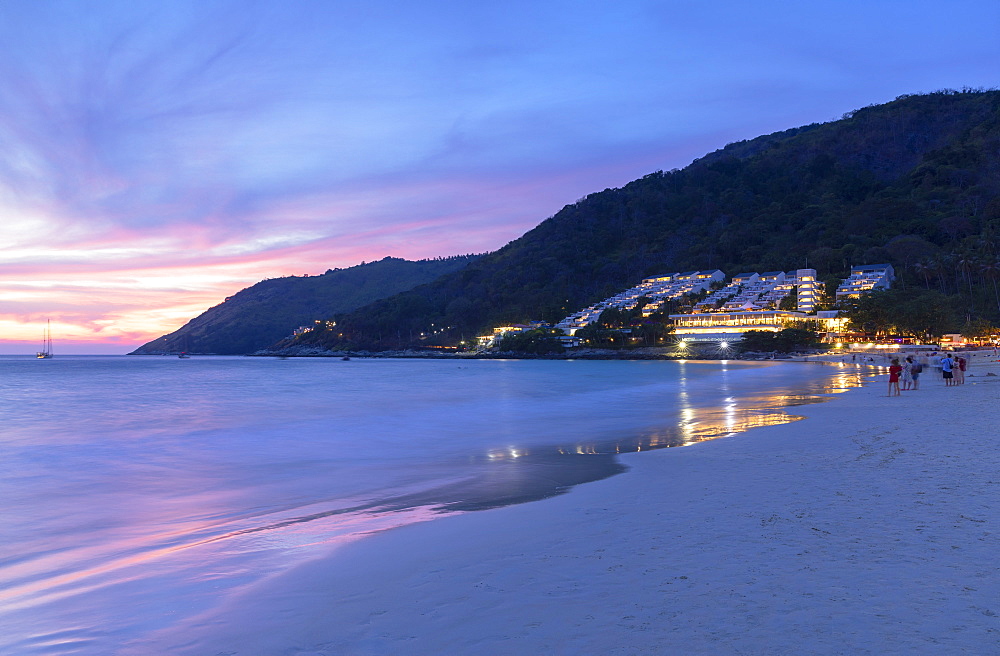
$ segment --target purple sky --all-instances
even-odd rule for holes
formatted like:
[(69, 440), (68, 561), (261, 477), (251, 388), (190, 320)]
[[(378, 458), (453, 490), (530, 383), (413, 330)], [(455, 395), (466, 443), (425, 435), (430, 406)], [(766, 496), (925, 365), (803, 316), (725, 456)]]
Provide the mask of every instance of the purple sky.
[(583, 195), (625, 183), (657, 169), (679, 168), (726, 143), (807, 123), (831, 120), (852, 109), (911, 93), (947, 88), (1000, 86), (1000, 2), (991, 1), (810, 3), (725, 1), (511, 2), (168, 1), (164, 2), (8, 0), (0, 3), (0, 330), (0, 353), (35, 351), (47, 317), (64, 352), (122, 353), (179, 325), (240, 289), (267, 277), (321, 272), (391, 255), (410, 259), (495, 250)]

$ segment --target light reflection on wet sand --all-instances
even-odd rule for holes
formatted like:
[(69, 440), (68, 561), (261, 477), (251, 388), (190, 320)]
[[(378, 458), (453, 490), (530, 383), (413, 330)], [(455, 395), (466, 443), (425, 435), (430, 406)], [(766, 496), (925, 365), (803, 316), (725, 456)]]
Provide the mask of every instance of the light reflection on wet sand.
[[(786, 410), (797, 406), (829, 401), (829, 395), (841, 393), (863, 384), (867, 373), (856, 368), (846, 368), (836, 365), (821, 365), (839, 370), (834, 375), (822, 377), (810, 383), (807, 388), (799, 392), (786, 390), (764, 391), (757, 395), (724, 397), (722, 406), (702, 407), (692, 404), (682, 378), (677, 396), (677, 419), (667, 419), (659, 429), (641, 435), (625, 437), (613, 442), (587, 442), (557, 448), (558, 453), (565, 455), (588, 455), (635, 452), (682, 446), (730, 436), (760, 427), (771, 426), (797, 421), (802, 418)], [(494, 451), (487, 455), (491, 460), (502, 460), (512, 457), (508, 452)], [(720, 384), (720, 390), (724, 395), (728, 390), (724, 379)], [(524, 458), (532, 454), (523, 450), (515, 457)]]
[[(427, 505), (441, 512), (480, 510), (541, 499), (566, 492), (572, 486), (609, 477), (627, 470), (614, 456), (623, 453), (684, 446), (730, 436), (760, 427), (790, 423), (803, 418), (787, 411), (796, 406), (827, 401), (833, 395), (863, 384), (867, 373), (858, 369), (820, 365), (828, 368), (800, 390), (776, 389), (749, 395), (745, 393), (723, 396), (723, 406), (709, 407), (694, 405), (686, 388), (686, 380), (682, 376), (677, 397), (663, 404), (661, 418), (654, 429), (612, 440), (585, 441), (546, 449), (517, 447), (491, 450), (473, 462), (475, 474), (464, 481), (389, 500), (382, 509), (406, 508), (413, 504)], [(720, 379), (720, 392), (727, 394), (729, 385), (724, 374)], [(748, 363), (733, 363), (737, 368)], [(654, 417), (656, 409), (649, 409)]]

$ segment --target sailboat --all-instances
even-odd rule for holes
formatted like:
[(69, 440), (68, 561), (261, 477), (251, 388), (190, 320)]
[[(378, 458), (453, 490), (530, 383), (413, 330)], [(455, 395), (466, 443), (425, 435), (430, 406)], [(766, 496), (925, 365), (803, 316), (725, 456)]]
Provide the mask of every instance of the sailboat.
[(48, 320), (43, 338), (43, 349), (35, 354), (38, 359), (47, 359), (53, 357), (52, 341), (51, 337), (50, 320)]

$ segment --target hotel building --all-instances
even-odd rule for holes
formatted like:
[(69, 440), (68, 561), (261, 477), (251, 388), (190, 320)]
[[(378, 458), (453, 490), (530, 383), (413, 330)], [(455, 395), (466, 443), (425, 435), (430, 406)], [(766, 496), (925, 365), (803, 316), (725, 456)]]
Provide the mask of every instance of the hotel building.
[[(642, 311), (644, 318), (663, 309), (669, 300), (692, 294), (709, 292), (705, 298), (693, 307), (694, 313), (670, 315), (677, 337), (694, 342), (717, 341), (737, 341), (749, 330), (779, 331), (805, 321), (815, 322), (818, 330), (830, 337), (844, 333), (847, 319), (838, 317), (838, 310), (815, 311), (824, 290), (814, 269), (799, 269), (792, 271), (746, 272), (735, 275), (727, 285), (710, 292), (712, 285), (725, 281), (725, 274), (719, 270), (697, 271), (668, 274), (646, 278), (638, 285), (568, 316), (554, 326), (572, 337), (580, 329), (598, 320), (602, 311), (609, 309), (632, 310), (642, 297), (648, 300)], [(836, 294), (837, 299), (858, 297), (862, 293), (889, 288), (895, 276), (890, 264), (854, 266), (849, 278), (840, 285)], [(503, 333), (520, 327), (496, 328), (497, 334), (480, 338), (482, 343), (494, 343)], [(794, 310), (787, 309), (790, 304), (782, 302), (794, 293)]]
[(839, 302), (841, 299), (858, 298), (861, 294), (878, 290), (889, 289), (894, 279), (894, 271), (892, 266), (888, 264), (879, 264), (877, 265), (867, 265), (852, 267), (850, 275), (838, 288), (836, 292), (836, 298)]
[(766, 330), (776, 332), (794, 326), (803, 321), (816, 322), (819, 333), (832, 334), (843, 332), (847, 319), (838, 317), (839, 312), (835, 310), (818, 312), (814, 315), (784, 310), (759, 310), (753, 311), (718, 312), (669, 315), (674, 324), (675, 336), (689, 342), (734, 342), (742, 339), (742, 333), (752, 330)]
[(646, 297), (649, 301), (643, 308), (643, 315), (648, 316), (662, 308), (668, 300), (686, 295), (705, 291), (715, 282), (724, 280), (725, 274), (718, 270), (666, 274), (643, 279), (640, 284), (564, 318), (554, 327), (561, 329), (568, 335), (574, 335), (576, 331), (598, 320), (602, 311), (610, 308), (629, 310), (634, 309), (640, 298)]

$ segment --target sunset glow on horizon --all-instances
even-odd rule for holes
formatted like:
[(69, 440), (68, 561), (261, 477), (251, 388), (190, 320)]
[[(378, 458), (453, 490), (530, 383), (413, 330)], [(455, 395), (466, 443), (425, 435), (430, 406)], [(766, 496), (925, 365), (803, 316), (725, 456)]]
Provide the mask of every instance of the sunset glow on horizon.
[(255, 2), (89, 3), (16, 0), (0, 4), (0, 34), (6, 49), (0, 68), (0, 353), (34, 353), (48, 319), (61, 352), (123, 353), (164, 334), (261, 279), (323, 272), (389, 256), (415, 259), (494, 251), (581, 197), (661, 169), (679, 168), (730, 142), (821, 120), (905, 93), (998, 84), (1000, 9), (992, 2), (879, 4), (855, 2), (815, 8), (776, 2), (659, 3), (629, 0), (620, 3), (516, 2), (489, 6), (447, 1), (416, 3)]

